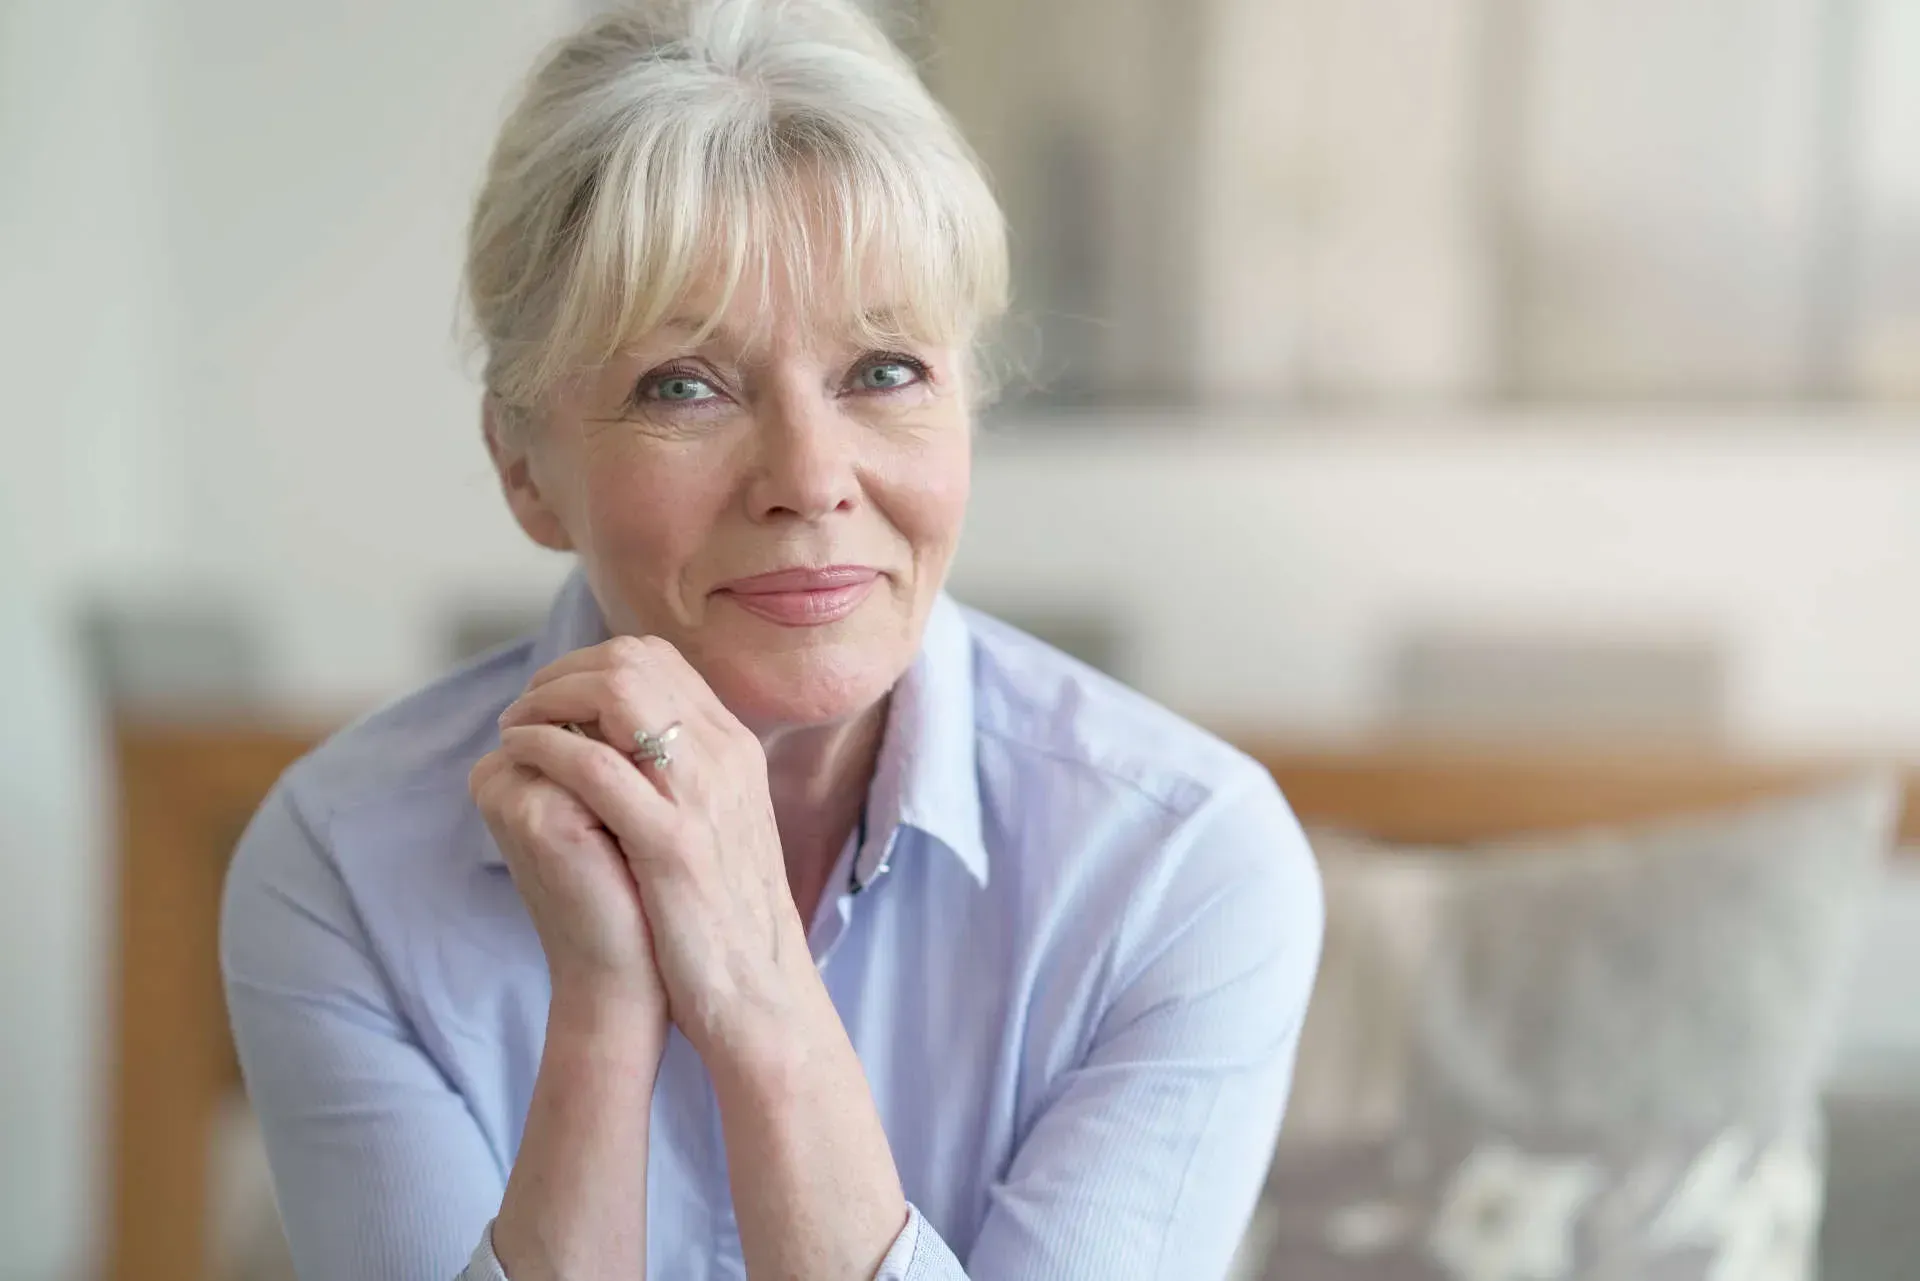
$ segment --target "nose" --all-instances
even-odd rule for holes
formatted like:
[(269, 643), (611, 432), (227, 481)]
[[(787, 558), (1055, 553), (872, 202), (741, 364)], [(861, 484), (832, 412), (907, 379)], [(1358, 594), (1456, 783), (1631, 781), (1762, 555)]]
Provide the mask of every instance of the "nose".
[(786, 387), (766, 397), (755, 416), (758, 454), (748, 492), (749, 509), (755, 521), (818, 520), (837, 511), (853, 509), (859, 493), (854, 436), (857, 427), (839, 408), (832, 396), (817, 387)]

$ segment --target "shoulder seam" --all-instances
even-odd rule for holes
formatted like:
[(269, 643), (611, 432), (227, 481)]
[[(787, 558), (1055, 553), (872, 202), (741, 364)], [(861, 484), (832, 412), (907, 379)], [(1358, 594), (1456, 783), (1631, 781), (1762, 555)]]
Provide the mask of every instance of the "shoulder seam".
[[(1185, 856), (1209, 817), (1249, 793), (1261, 778), (1272, 779), (1256, 765), (1255, 769), (1242, 769), (1210, 791), (1202, 802), (1184, 816), (1178, 826), (1168, 834), (1164, 847), (1165, 861), (1172, 862)], [(1117, 928), (1111, 933), (1116, 965), (1121, 944), (1130, 940), (1136, 921), (1136, 909), (1143, 899), (1159, 900), (1156, 895), (1131, 895), (1123, 906)]]
[(1212, 805), (1218, 797), (1247, 785), (1243, 780), (1266, 775), (1254, 760), (1222, 740), (1238, 768), (1214, 782), (1184, 771), (1167, 769), (1167, 775), (1204, 794), (1206, 799), (1190, 810), (1184, 810), (1132, 777), (1079, 755), (1069, 754), (1047, 744), (1002, 728), (975, 723), (975, 734), (1028, 751), (1052, 761), (1080, 768), (1128, 789), (1173, 816), (1194, 817)]
[[(1081, 756), (1067, 753), (1005, 730), (976, 725), (976, 733), (1031, 752), (1052, 761), (1079, 768), (1127, 788), (1171, 815), (1181, 815), (1181, 810), (1134, 779)], [(1200, 782), (1189, 775), (1180, 772), (1177, 777), (1189, 784)]]

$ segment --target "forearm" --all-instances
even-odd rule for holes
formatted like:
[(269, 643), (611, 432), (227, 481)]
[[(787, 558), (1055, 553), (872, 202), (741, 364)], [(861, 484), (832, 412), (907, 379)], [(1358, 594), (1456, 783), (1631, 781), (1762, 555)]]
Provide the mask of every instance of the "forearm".
[(645, 1221), (648, 1130), (652, 1093), (664, 1044), (664, 1031), (606, 1005), (556, 994), (549, 1014), (544, 1051), (520, 1147), (493, 1231), (493, 1249), (510, 1281), (600, 1281), (601, 1277), (630, 1281), (645, 1274)]
[(816, 986), (801, 996), (798, 1013), (758, 1050), (725, 1055), (708, 1064), (721, 1113), (735, 1210), (749, 1277), (796, 1281), (844, 1281), (871, 1278), (907, 1220), (907, 1207), (891, 1152), (862, 1068), (824, 988)]

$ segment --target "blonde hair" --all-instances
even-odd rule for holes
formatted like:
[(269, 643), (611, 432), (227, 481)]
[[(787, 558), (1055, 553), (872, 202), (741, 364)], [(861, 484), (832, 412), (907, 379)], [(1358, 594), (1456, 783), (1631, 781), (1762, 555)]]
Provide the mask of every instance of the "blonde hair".
[(472, 213), (466, 268), (466, 297), (485, 352), (485, 387), (513, 417), (526, 419), (563, 378), (596, 367), (670, 317), (695, 288), (717, 282), (721, 302), (706, 324), (716, 323), (744, 279), (782, 269), (803, 299), (820, 300), (837, 284), (848, 322), (877, 345), (913, 338), (951, 346), (970, 342), (1007, 307), (1008, 269), (1004, 221), (975, 156), (904, 57), (849, 0), (639, 0), (596, 18), (547, 52), (501, 130)]

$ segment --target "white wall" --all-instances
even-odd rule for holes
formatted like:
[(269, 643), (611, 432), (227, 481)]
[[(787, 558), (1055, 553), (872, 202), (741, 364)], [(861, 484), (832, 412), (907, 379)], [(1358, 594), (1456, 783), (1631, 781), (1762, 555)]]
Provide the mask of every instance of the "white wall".
[[(5, 383), (0, 508), (0, 885), (0, 1280), (82, 1277), (96, 1254), (105, 1059), (101, 1040), (112, 895), (103, 763), (71, 630), (80, 605), (99, 591), (137, 596), (213, 587), (258, 604), (274, 631), (277, 680), (303, 702), (350, 701), (416, 678), (437, 555), (489, 560), (477, 583), (552, 571), (509, 538), (483, 474), (470, 389), (452, 342), (459, 233), (471, 185), (509, 88), (542, 40), (575, 12), (570, 0), (478, 5), (456, 0), (352, 1), (294, 8), (232, 0), (16, 0), (0, 6), (0, 364)], [(419, 554), (406, 573), (386, 573), (386, 549), (403, 542)], [(349, 620), (367, 606), (384, 621), (362, 630)]]
[[(1200, 299), (1188, 359), (1194, 393), (1216, 404), (1264, 403), (1289, 394), (1372, 401), (1469, 395), (1486, 389), (1496, 373), (1495, 290), (1481, 139), (1475, 129), (1484, 59), (1486, 6), (1474, 0), (1210, 0), (1200, 78), (1204, 96), (1190, 197), (1199, 234), (1185, 248)], [(1188, 17), (1163, 6), (1162, 22), (1174, 26)]]
[(1049, 0), (922, 0), (936, 34), (928, 76), (986, 162), (1009, 215), (1020, 290), (1015, 336), (1049, 392), (1237, 405), (1308, 395), (1400, 399), (1475, 391), (1490, 382), (1495, 358), (1479, 151), (1473, 131), (1481, 5), (1471, 0)]
[(1046, 431), (1015, 424), (984, 439), (975, 511), (958, 578), (1008, 596), (1065, 593), (1117, 611), (1138, 634), (1138, 675), (1157, 695), (1198, 714), (1271, 718), (1305, 729), (1351, 730), (1379, 719), (1387, 652), (1407, 625), (1577, 629), (1609, 635), (1685, 633), (1723, 642), (1732, 664), (1731, 727), (1738, 742), (1761, 748), (1920, 751), (1920, 422), (1827, 413), (1711, 421), (1690, 413), (1511, 415), (1479, 422), (1414, 415), (1363, 420), (1093, 416)]
[(111, 568), (132, 570), (164, 560), (178, 486), (167, 483), (151, 410), (163, 395), (164, 369), (151, 338), (157, 296), (156, 197), (146, 128), (151, 118), (149, 32), (139, 0), (104, 0), (86, 5), (18, 2), (0, 6), (0, 380), (6, 388), (0, 421), (0, 764), (0, 1171), (0, 1278), (50, 1278), (69, 1272), (88, 1231), (100, 1065), (99, 1010), (109, 907), (100, 854), (108, 835), (87, 698), (62, 628), (80, 581)]
[[(182, 559), (198, 576), (237, 584), (285, 625), (284, 679), (305, 698), (345, 697), (343, 671), (388, 688), (424, 662), (410, 629), (384, 637), (341, 622), (362, 606), (421, 623), (442, 601), (421, 592), (437, 567), (486, 565), (476, 581), (539, 572), (538, 559), (504, 520), (479, 440), (477, 398), (457, 336), (461, 238), (474, 185), (510, 92), (543, 42), (577, 12), (570, 0), (483, 6), (457, 0), (345, 0), (315, 12), (234, 0), (177, 0), (164, 56), (172, 256), (181, 364), (193, 389), (173, 435), (184, 462)], [(426, 578), (396, 571), (395, 544)]]
[(1860, 290), (1860, 340), (1851, 373), (1857, 384), (1884, 396), (1920, 400), (1920, 319), (1913, 302), (1920, 293), (1920, 152), (1911, 141), (1920, 131), (1920, 80), (1912, 70), (1920, 56), (1920, 8), (1905, 0), (1870, 0), (1858, 10), (1865, 65), (1855, 85), (1857, 96), (1851, 107), (1869, 124), (1860, 147), (1860, 200), (1870, 212), (1850, 271)]
[(1840, 8), (1810, 0), (1700, 0), (1677, 6), (1661, 0), (1545, 0), (1514, 20), (1532, 28), (1533, 61), (1523, 77), (1528, 90), (1511, 108), (1520, 114), (1515, 213), (1526, 233), (1517, 256), (1516, 309), (1510, 317), (1519, 385), (1537, 394), (1780, 396), (1805, 388), (1809, 374), (1809, 291), (1817, 286), (1827, 199), (1837, 199), (1823, 149), (1831, 140), (1821, 137), (1824, 30), (1842, 19)]
[(994, 171), (1014, 228), (1026, 304), (1044, 342), (1040, 367), (1051, 374), (1072, 357), (1084, 374), (1078, 404), (1141, 398), (1240, 406), (1299, 396), (1332, 403), (1390, 404), (1493, 390), (1542, 397), (1779, 399), (1834, 384), (1912, 402), (1920, 382), (1920, 243), (1912, 217), (1920, 154), (1912, 145), (1920, 24), (1908, 0), (1692, 0), (1539, 0), (1530, 4), (1473, 0), (950, 0), (921, 0), (938, 27), (932, 77)]

